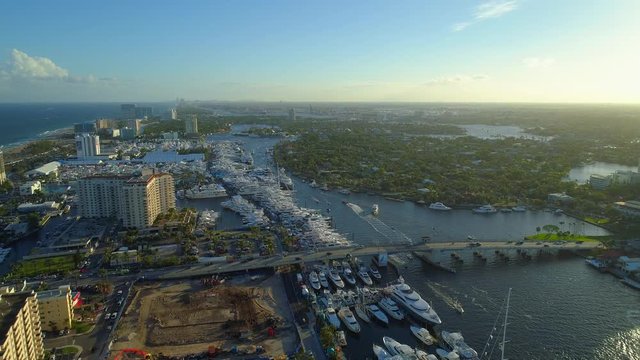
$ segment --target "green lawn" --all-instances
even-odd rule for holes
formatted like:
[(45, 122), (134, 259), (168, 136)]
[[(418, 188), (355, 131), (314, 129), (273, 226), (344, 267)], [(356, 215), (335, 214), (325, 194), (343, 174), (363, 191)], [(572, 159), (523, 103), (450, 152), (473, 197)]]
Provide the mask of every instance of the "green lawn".
[(75, 331), (76, 329), (76, 334), (80, 334), (88, 332), (91, 329), (92, 325), (91, 323), (87, 323), (73, 320), (75, 321), (72, 321), (72, 327)]
[(555, 233), (540, 233), (538, 234), (532, 235), (525, 237), (526, 240), (535, 241), (565, 241), (576, 242), (580, 241), (587, 242), (597, 242), (601, 241), (606, 237), (589, 236), (583, 235), (571, 234), (566, 236), (562, 235), (562, 236)]
[(590, 217), (586, 217), (583, 219), (587, 222), (592, 223), (598, 225), (604, 225), (610, 222), (610, 219), (608, 218), (598, 218)]
[(15, 265), (8, 277), (18, 279), (40, 275), (44, 275), (68, 272), (75, 268), (72, 254), (68, 256), (65, 256), (42, 258), (23, 261)]

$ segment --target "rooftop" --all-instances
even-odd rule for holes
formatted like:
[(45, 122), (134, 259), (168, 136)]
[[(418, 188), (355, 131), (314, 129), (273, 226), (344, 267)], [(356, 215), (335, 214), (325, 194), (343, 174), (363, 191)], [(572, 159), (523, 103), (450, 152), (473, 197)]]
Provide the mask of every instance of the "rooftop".
[(0, 343), (4, 343), (6, 334), (15, 321), (17, 315), (24, 305), (26, 300), (32, 295), (29, 293), (19, 293), (15, 294), (3, 295), (0, 298)]
[(62, 286), (57, 289), (48, 290), (39, 292), (37, 294), (39, 300), (43, 300), (56, 297), (65, 296), (70, 290), (69, 284), (64, 286)]

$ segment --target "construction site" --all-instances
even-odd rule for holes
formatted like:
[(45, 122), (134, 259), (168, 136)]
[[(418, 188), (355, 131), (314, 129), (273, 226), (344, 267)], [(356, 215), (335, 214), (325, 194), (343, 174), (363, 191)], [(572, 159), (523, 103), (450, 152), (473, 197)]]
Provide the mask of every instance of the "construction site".
[(217, 279), (205, 279), (189, 281), (140, 283), (134, 286), (125, 311), (116, 330), (110, 358), (114, 359), (125, 351), (132, 349), (140, 350), (154, 358), (194, 356), (211, 357), (221, 355), (226, 358), (251, 354), (262, 354), (280, 358), (295, 351), (297, 343), (297, 337), (281, 279), (275, 275), (266, 277), (240, 277), (222, 282)]

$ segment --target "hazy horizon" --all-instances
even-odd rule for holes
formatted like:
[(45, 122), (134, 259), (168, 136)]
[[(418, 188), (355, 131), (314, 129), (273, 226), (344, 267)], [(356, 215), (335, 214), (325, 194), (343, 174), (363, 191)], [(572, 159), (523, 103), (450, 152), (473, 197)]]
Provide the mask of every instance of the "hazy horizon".
[(0, 19), (0, 98), (3, 103), (90, 102), (165, 102), (178, 97), (192, 100), (230, 102), (325, 102), (446, 103), (640, 104), (640, 53), (631, 44), (640, 41), (640, 4), (636, 1), (538, 1), (520, 0), (408, 1), (393, 3), (384, 1), (350, 2), (241, 1), (227, 2), (195, 1), (184, 3), (153, 1), (90, 3), (76, 1), (52, 4), (43, 0), (4, 4)]

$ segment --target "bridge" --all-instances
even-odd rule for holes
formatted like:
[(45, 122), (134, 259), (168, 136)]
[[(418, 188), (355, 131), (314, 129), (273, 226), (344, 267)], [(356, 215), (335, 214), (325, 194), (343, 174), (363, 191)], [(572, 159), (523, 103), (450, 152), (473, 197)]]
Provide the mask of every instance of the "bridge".
[(294, 253), (283, 255), (265, 256), (245, 259), (240, 261), (194, 265), (189, 268), (176, 270), (159, 275), (157, 279), (170, 279), (187, 278), (234, 272), (238, 272), (308, 263), (314, 263), (333, 260), (343, 259), (349, 255), (356, 257), (372, 256), (384, 252), (389, 254), (402, 253), (413, 253), (425, 261), (430, 262), (435, 266), (439, 266), (438, 257), (469, 253), (483, 254), (487, 256), (491, 254), (528, 253), (556, 253), (561, 250), (576, 252), (592, 250), (604, 246), (599, 242), (570, 243), (537, 242), (487, 241), (479, 243), (481, 246), (472, 246), (470, 241), (462, 242), (437, 242), (412, 245), (359, 246), (339, 248), (328, 248), (320, 250)]

